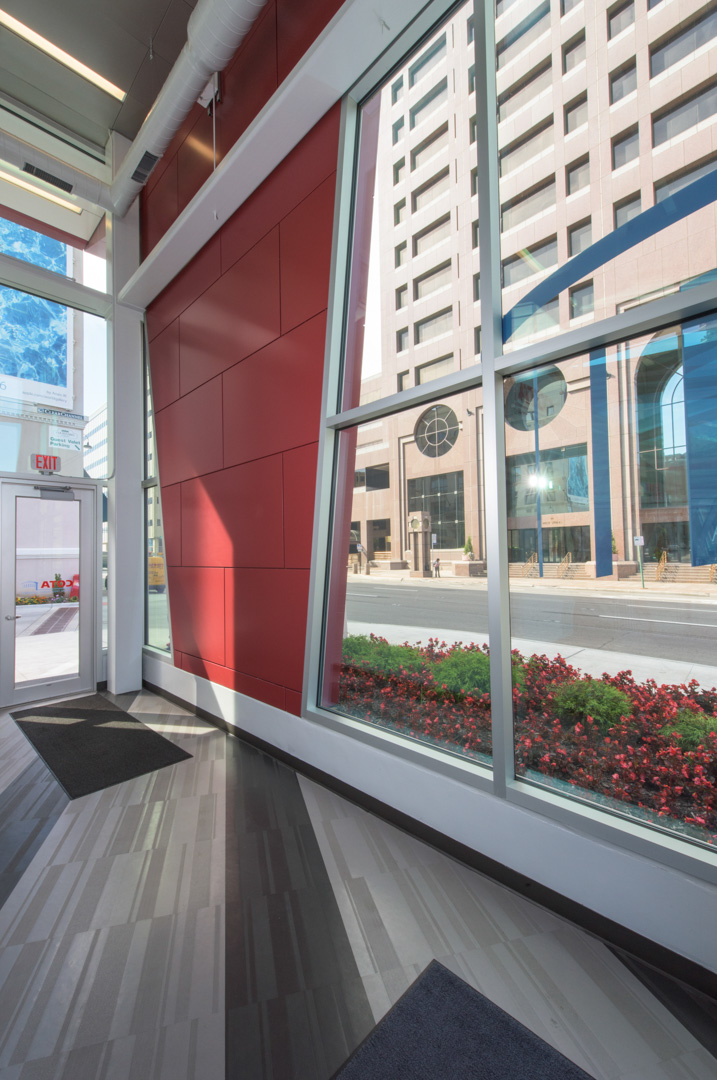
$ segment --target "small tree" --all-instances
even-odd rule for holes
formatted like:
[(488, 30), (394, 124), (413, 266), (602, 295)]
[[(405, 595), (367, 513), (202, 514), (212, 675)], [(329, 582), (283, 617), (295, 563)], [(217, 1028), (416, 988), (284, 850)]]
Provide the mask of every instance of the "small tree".
[(468, 536), (465, 542), (464, 547), (464, 556), (469, 560), (474, 558), (474, 552), (471, 538), (472, 537)]

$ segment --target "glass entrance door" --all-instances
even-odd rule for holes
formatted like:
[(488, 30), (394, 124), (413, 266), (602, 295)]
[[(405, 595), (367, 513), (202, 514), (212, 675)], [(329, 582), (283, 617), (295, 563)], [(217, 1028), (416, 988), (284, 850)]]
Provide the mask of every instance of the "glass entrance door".
[(95, 687), (95, 524), (94, 488), (71, 487), (53, 482), (21, 483), (0, 480), (0, 597), (1, 601), (0, 636), (0, 706), (90, 690)]

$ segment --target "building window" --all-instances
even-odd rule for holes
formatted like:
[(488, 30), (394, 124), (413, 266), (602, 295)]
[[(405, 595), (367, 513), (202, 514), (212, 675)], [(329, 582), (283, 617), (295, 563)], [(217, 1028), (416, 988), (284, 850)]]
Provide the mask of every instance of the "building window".
[(532, 189), (503, 204), (501, 215), (501, 223), (502, 231), (507, 231), (529, 219), (555, 206), (556, 197), (554, 177), (550, 177), (547, 181)]
[(570, 257), (574, 256), (590, 247), (592, 243), (592, 233), (591, 218), (572, 226), (568, 230), (568, 248)]
[(463, 472), (454, 472), (422, 477), (408, 480), (408, 513), (422, 513), (430, 515), (431, 531), (436, 537), (435, 547), (442, 550), (462, 548), (465, 542), (465, 533)]
[(405, 167), (405, 158), (402, 158), (393, 165), (393, 179), (394, 185), (400, 182), (403, 178)]
[(392, 143), (395, 145), (403, 134), (405, 123), (404, 117), (400, 117), (392, 126)]
[(641, 213), (641, 195), (637, 193), (615, 204), (614, 209), (614, 226), (616, 229), (625, 224)]
[(447, 78), (444, 78), (416, 103), (409, 111), (410, 129), (414, 128), (430, 116), (447, 101), (448, 95)]
[(475, 74), (475, 63), (469, 68), (468, 77), (468, 82), (469, 94), (475, 93), (475, 87), (476, 83)]
[(413, 239), (413, 253), (414, 257), (421, 255), (435, 246), (449, 238), (451, 231), (451, 218), (449, 214), (442, 217), (416, 234)]
[(391, 92), (391, 98), (392, 104), (395, 104), (402, 98), (404, 90), (404, 84), (403, 75), (392, 83)]
[(564, 126), (565, 134), (569, 134), (588, 122), (588, 109), (587, 94), (584, 93), (565, 106), (564, 115)]
[(586, 54), (586, 45), (585, 34), (584, 31), (573, 39), (563, 47), (563, 73), (567, 74), (585, 60)]
[(476, 143), (477, 135), (477, 119), (475, 115), (470, 118), (469, 123), (469, 140), (470, 144)]
[(498, 100), (498, 121), (503, 121), (532, 101), (543, 92), (552, 86), (552, 65), (549, 59), (516, 83), (507, 90), (500, 94)]
[(408, 293), (408, 284), (403, 285), (398, 287), (395, 294), (396, 298), (396, 310), (400, 309), (406, 306)]
[(406, 199), (404, 198), (394, 205), (394, 225), (398, 225), (405, 220), (406, 214)]
[(503, 176), (521, 167), (528, 161), (554, 146), (555, 137), (552, 117), (544, 122), (504, 148), (499, 155), (500, 176)]
[(449, 452), (456, 444), (460, 430), (455, 412), (448, 406), (441, 404), (432, 407), (421, 416), (416, 425), (415, 432), (416, 443), (421, 453), (428, 457), (437, 457), (442, 456)]
[(569, 292), (570, 319), (577, 319), (593, 313), (594, 309), (594, 294), (592, 281), (572, 287)]
[(410, 371), (399, 372), (397, 376), (397, 387), (399, 393), (407, 389), (411, 386)]
[(479, 355), (481, 352), (481, 326), (474, 327), (474, 355)]
[(472, 223), (472, 247), (475, 251), (479, 246), (479, 221), (477, 220)]
[(467, 43), (470, 44), (474, 41), (475, 34), (474, 15), (471, 15), (467, 20)]
[(405, 241), (395, 246), (395, 261), (394, 263), (396, 268), (400, 267), (406, 263), (407, 259), (407, 242)]
[(669, 38), (651, 47), (650, 52), (650, 76), (654, 77), (685, 58), (717, 37), (717, 10), (714, 9), (690, 25), (686, 29), (680, 28), (677, 33), (671, 34)]
[(550, 28), (550, 0), (544, 0), (497, 44), (496, 55), (497, 65), (499, 69), (505, 66), (522, 53)]
[(553, 236), (548, 239), (530, 247), (503, 261), (502, 266), (503, 287), (510, 287), (558, 263), (557, 237)]
[(566, 166), (566, 191), (569, 196), (580, 190), (590, 185), (590, 178), (589, 157), (586, 156)]
[(477, 167), (474, 167), (471, 171), (471, 196), (473, 197), (477, 195)]
[(448, 125), (444, 124), (421, 142), (411, 153), (411, 170), (414, 171), (436, 156), (444, 151), (448, 145)]
[(408, 327), (400, 329), (396, 333), (396, 344), (397, 352), (403, 352), (408, 348), (409, 340), (409, 336)]
[(652, 128), (653, 132), (653, 146), (656, 147), (696, 125), (702, 121), (708, 119), (717, 113), (717, 83), (693, 94), (681, 103), (653, 116)]
[(480, 301), (480, 273), (476, 273), (473, 277), (473, 298), (474, 302)]
[(636, 90), (637, 84), (636, 63), (634, 59), (610, 76), (610, 103), (614, 104)]
[(626, 132), (621, 133), (612, 140), (612, 166), (613, 170), (618, 169), (639, 157), (639, 132), (637, 126)]
[(674, 194), (689, 184), (717, 169), (717, 158), (712, 158), (705, 162), (701, 162), (682, 171), (676, 176), (672, 176), (656, 182), (654, 186), (655, 202), (660, 202)]
[(564, 16), (577, 7), (584, 1), (582, 0), (561, 0), (561, 15)]
[(421, 385), (439, 378), (451, 372), (454, 368), (454, 362), (453, 353), (446, 356), (435, 360), (416, 368), (416, 385)]
[(408, 83), (412, 88), (416, 83), (431, 71), (446, 56), (446, 36), (444, 32), (433, 42), (409, 68)]
[(415, 190), (412, 194), (412, 208), (414, 212), (420, 211), (450, 190), (451, 183), (449, 167), (446, 167)]
[(452, 262), (449, 260), (414, 279), (414, 299), (419, 300), (433, 293), (450, 285), (452, 280)]
[(609, 11), (607, 16), (608, 22), (608, 38), (612, 39), (635, 22), (635, 17), (634, 0), (628, 0), (628, 2), (620, 4)]
[(453, 312), (451, 306), (431, 316), (425, 318), (416, 322), (414, 329), (414, 340), (416, 345), (421, 344), (436, 337), (443, 336), (451, 331), (453, 323)]

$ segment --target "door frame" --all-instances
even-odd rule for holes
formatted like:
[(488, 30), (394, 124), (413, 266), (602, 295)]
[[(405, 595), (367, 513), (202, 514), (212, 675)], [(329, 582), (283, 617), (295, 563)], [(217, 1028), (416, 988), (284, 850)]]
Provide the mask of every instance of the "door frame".
[[(40, 489), (68, 490), (85, 494), (80, 503), (80, 553), (86, 601), (81, 608), (82, 616), (79, 646), (79, 674), (75, 676), (57, 676), (15, 687), (15, 623), (4, 616), (15, 614), (15, 558), (7, 559), (9, 565), (2, 565), (0, 582), (0, 708), (78, 693), (90, 693), (96, 690), (98, 673), (101, 669), (102, 650), (101, 627), (101, 530), (102, 482), (87, 478), (0, 473), (0, 547), (4, 542), (5, 529), (14, 526), (14, 498), (21, 487), (26, 497), (31, 491), (41, 499)], [(12, 525), (5, 522), (5, 514), (11, 514)]]

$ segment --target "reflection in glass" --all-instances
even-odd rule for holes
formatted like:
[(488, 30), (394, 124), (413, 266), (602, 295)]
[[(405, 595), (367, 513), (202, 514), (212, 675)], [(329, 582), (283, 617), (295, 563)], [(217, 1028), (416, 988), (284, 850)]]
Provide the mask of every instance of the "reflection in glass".
[[(714, 316), (506, 379), (507, 505), (511, 627), (514, 656), (515, 767), (518, 777), (697, 841), (714, 842), (717, 831), (717, 606), (700, 598), (699, 608), (690, 597), (701, 592), (717, 577), (717, 491), (713, 482), (717, 444), (717, 321)], [(549, 395), (560, 379), (566, 389), (561, 408), (553, 408)], [(536, 390), (540, 422), (534, 424)]]
[[(508, 350), (568, 329), (571, 319), (580, 317), (577, 287), (590, 278), (593, 287), (591, 309), (598, 320), (694, 283), (717, 269), (717, 229), (714, 208), (714, 186), (709, 186), (717, 112), (717, 85), (710, 74), (717, 64), (717, 18), (712, 8), (688, 22), (680, 6), (664, 5), (658, 33), (644, 4), (623, 3), (597, 14), (589, 3), (562, 5), (562, 12), (570, 10), (569, 23), (561, 24), (561, 4), (553, 3), (543, 14), (534, 0), (518, 0), (510, 6), (510, 30), (506, 18), (496, 18), (498, 66), (496, 76), (501, 217), (501, 260), (504, 267), (519, 265), (519, 259), (554, 239), (557, 257), (517, 283), (511, 276), (503, 281), (503, 338)], [(536, 16), (544, 19), (547, 31), (520, 53), (524, 64), (504, 65), (505, 48), (516, 49), (530, 38), (522, 33)], [(589, 242), (577, 248), (572, 240), (576, 223), (593, 220)], [(556, 118), (564, 118), (564, 136), (539, 143), (538, 134), (551, 131)], [(621, 228), (613, 243), (603, 242)], [(655, 203), (663, 204), (660, 214), (653, 213)], [(608, 47), (606, 37), (620, 39)]]
[(161, 494), (159, 486), (145, 488), (146, 543), (146, 644), (169, 652), (171, 647), (167, 585), (167, 573), (162, 516)]
[(16, 538), (15, 570), (16, 588), (15, 653), (15, 686), (51, 678), (79, 674), (80, 580), (80, 502), (18, 497), (16, 501)]
[(480, 389), (453, 396), (426, 409), (409, 410), (340, 433), (338, 448), (338, 483), (335, 506), (322, 701), (347, 715), (450, 751), (488, 762), (491, 744), (482, 443), (482, 395)]
[[(474, 275), (479, 272), (478, 199), (473, 184), (477, 153), (475, 138), (475, 92), (469, 74), (476, 61), (467, 21), (474, 5), (464, 4), (406, 60), (402, 69), (361, 107), (358, 162), (349, 291), (346, 354), (342, 406), (347, 408), (372, 401), (440, 375), (475, 364), (474, 331), (480, 324), (480, 309), (473, 297)], [(392, 134), (401, 130), (400, 158)]]

